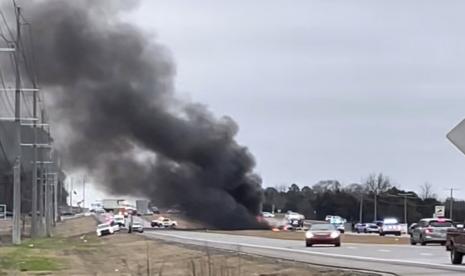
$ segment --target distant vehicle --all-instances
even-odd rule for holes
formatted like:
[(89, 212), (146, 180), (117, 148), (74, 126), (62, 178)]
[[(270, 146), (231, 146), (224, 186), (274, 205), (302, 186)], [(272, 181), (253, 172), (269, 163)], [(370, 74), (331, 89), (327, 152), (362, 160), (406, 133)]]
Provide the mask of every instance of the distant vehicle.
[(103, 213), (106, 211), (103, 208), (103, 203), (99, 202), (93, 202), (95, 203), (91, 203), (90, 210), (88, 211), (95, 213)]
[(305, 234), (305, 239), (307, 248), (316, 244), (333, 244), (337, 247), (341, 246), (340, 233), (333, 224), (322, 223), (324, 224), (315, 224), (311, 225), (309, 229)]
[(288, 221), (293, 220), (304, 220), (305, 218), (305, 216), (296, 212), (288, 211), (286, 215), (285, 216), (285, 217)]
[(396, 218), (388, 218), (386, 220), (385, 218), (379, 230), (379, 234), (380, 236), (391, 235), (389, 234), (399, 236), (401, 235), (401, 226)]
[(102, 237), (100, 236), (112, 234), (114, 233), (113, 227), (109, 224), (99, 224), (97, 227), (96, 232), (97, 236)]
[(160, 214), (160, 213), (159, 209), (155, 206), (151, 206), (153, 207), (150, 207), (150, 209), (153, 213), (154, 214)]
[(333, 224), (336, 228), (336, 229), (342, 233), (346, 232), (345, 231), (345, 227), (344, 225), (347, 221), (347, 220), (339, 216), (327, 215), (324, 220), (331, 224)]
[(347, 222), (347, 220), (339, 216), (326, 216), (325, 221), (332, 224), (342, 224)]
[(333, 224), (339, 224), (346, 223), (347, 221), (347, 220), (339, 216), (329, 215), (328, 214), (325, 218), (325, 222), (326, 221)]
[(180, 213), (180, 210), (176, 209), (168, 209), (166, 212), (166, 213), (171, 214), (176, 214)]
[(447, 251), (450, 251), (450, 259), (452, 264), (462, 264), (463, 256), (465, 253), (465, 233), (464, 226), (463, 224), (459, 224), (455, 226), (457, 227), (456, 228), (452, 228), (447, 231), (447, 235), (446, 248)]
[(157, 227), (172, 228), (176, 228), (177, 226), (177, 222), (168, 218), (164, 218), (162, 217), (155, 220), (152, 220), (151, 225), (153, 227)]
[(124, 227), (126, 225), (125, 220), (125, 219), (124, 215), (114, 215), (113, 217), (113, 221), (121, 227)]
[(133, 222), (131, 228), (132, 226), (132, 231), (133, 231), (137, 232), (142, 233), (144, 232), (144, 228), (142, 224), (142, 223), (137, 222)]
[(262, 212), (262, 216), (265, 218), (274, 218), (275, 216), (273, 213), (269, 212)]
[(380, 227), (375, 223), (368, 223), (366, 224), (365, 233), (379, 233), (380, 229)]
[(292, 226), (290, 227), (292, 228), (288, 230), (292, 230), (296, 228), (302, 228), (304, 225), (304, 220), (302, 219), (291, 219), (288, 221), (288, 225)]
[(74, 216), (75, 214), (70, 208), (66, 208), (68, 209), (62, 211), (61, 214), (63, 216)]
[(366, 227), (367, 229), (367, 225), (364, 223), (358, 223), (354, 225), (354, 232), (359, 233), (365, 233), (367, 232)]
[(413, 245), (419, 243), (424, 246), (428, 243), (439, 243), (442, 245), (446, 245), (447, 237), (447, 231), (450, 229), (454, 229), (455, 227), (453, 223), (450, 219), (436, 218), (426, 218), (420, 220), (418, 224), (413, 227), (411, 231), (410, 243)]
[(123, 199), (103, 199), (101, 204), (101, 208), (105, 209), (107, 212), (111, 211), (115, 211), (118, 209), (120, 209), (124, 205), (126, 201)]

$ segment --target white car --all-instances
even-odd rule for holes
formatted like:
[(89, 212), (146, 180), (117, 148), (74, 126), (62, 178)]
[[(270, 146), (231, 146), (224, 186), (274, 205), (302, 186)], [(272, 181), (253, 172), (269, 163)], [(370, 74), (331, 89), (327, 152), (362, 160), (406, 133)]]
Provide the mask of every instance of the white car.
[(158, 227), (173, 228), (177, 227), (177, 222), (168, 218), (165, 218), (161, 217), (156, 220), (152, 220), (151, 225), (153, 227)]
[(288, 212), (285, 216), (285, 217), (288, 221), (295, 220), (304, 220), (305, 218), (305, 216), (301, 214), (294, 212), (290, 212), (292, 211)]
[(274, 218), (275, 216), (273, 213), (269, 212), (262, 212), (262, 216), (265, 218)]
[(132, 230), (132, 231), (142, 233), (144, 232), (144, 227), (142, 223), (138, 222), (133, 222), (131, 226)]
[(110, 224), (106, 223), (104, 224), (100, 224), (97, 226), (96, 233), (98, 237), (100, 237), (104, 235), (109, 235), (114, 233), (113, 227)]
[(119, 224), (118, 224), (113, 221), (110, 223), (111, 228), (112, 226), (113, 232), (117, 232), (120, 231), (120, 227)]
[(382, 236), (388, 235), (390, 234), (398, 236), (402, 236), (401, 235), (402, 228), (397, 219), (393, 218), (388, 218), (384, 219), (383, 223), (379, 230), (379, 235)]

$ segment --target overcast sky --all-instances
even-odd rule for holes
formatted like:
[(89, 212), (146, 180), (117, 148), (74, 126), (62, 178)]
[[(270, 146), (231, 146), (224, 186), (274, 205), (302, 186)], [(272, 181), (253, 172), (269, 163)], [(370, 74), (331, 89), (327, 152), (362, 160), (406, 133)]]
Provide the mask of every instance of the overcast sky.
[[(446, 197), (449, 186), (461, 187), (465, 181), (465, 157), (446, 140), (446, 133), (465, 117), (465, 1), (326, 1), (241, 0), (229, 1), (207, 0), (185, 1), (178, 0), (160, 1), (145, 0), (127, 19), (155, 35), (156, 40), (171, 50), (177, 65), (176, 87), (179, 95), (206, 104), (216, 115), (231, 115), (240, 124), (239, 141), (250, 149), (257, 159), (257, 171), (263, 178), (265, 186), (295, 183), (301, 185), (312, 185), (320, 180), (336, 179), (345, 184), (359, 182), (370, 173), (384, 172), (401, 188), (418, 190), (419, 185), (427, 181), (434, 185), (434, 191), (441, 197)], [(456, 194), (465, 199), (465, 187)]]

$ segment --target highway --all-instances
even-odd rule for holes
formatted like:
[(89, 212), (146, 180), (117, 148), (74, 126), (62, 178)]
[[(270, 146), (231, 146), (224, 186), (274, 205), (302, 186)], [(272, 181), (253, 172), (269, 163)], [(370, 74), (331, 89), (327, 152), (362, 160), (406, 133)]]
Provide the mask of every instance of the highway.
[(442, 246), (379, 245), (369, 244), (344, 244), (339, 248), (328, 246), (315, 246), (311, 248), (306, 248), (303, 241), (282, 240), (257, 237), (177, 230), (154, 230), (143, 233), (146, 237), (230, 250), (238, 250), (245, 253), (254, 254), (320, 265), (380, 272), (395, 275), (465, 275), (465, 265), (454, 266), (450, 264), (449, 255)]

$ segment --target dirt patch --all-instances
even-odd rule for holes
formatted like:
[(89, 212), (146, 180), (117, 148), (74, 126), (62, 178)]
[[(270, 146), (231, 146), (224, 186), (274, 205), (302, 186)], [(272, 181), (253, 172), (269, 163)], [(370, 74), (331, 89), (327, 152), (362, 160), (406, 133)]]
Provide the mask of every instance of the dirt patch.
[[(60, 223), (57, 227), (55, 238), (29, 241), (18, 247), (3, 247), (0, 251), (0, 259), (9, 258), (11, 262), (0, 268), (0, 275), (67, 275), (167, 275), (171, 276), (184, 275), (200, 276), (209, 275), (233, 276), (258, 275), (266, 276), (303, 275), (369, 275), (352, 271), (345, 271), (314, 266), (262, 257), (258, 257), (232, 252), (191, 245), (185, 245), (163, 241), (147, 239), (143, 236), (138, 234), (119, 233), (99, 238), (92, 232), (95, 228), (95, 220), (89, 216)], [(22, 260), (32, 259), (21, 267), (13, 265), (17, 260), (10, 257), (20, 254)]]
[(62, 237), (70, 237), (80, 235), (86, 233), (94, 232), (96, 228), (95, 228), (97, 224), (97, 220), (92, 216), (82, 217), (67, 220), (62, 222), (57, 223), (56, 227), (53, 231), (55, 235)]
[[(211, 232), (225, 234), (238, 235), (253, 236), (269, 238), (289, 240), (304, 240), (304, 231), (282, 231), (276, 232), (268, 230), (239, 230), (237, 231), (208, 231)], [(358, 243), (381, 244), (409, 244), (409, 237), (404, 237), (386, 236), (382, 237), (378, 235), (352, 234), (341, 234), (342, 243)]]

